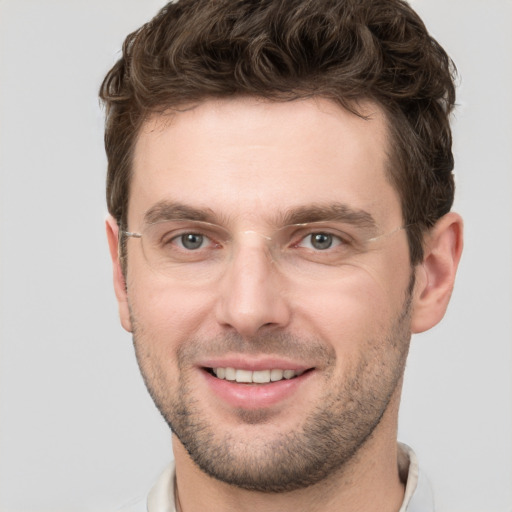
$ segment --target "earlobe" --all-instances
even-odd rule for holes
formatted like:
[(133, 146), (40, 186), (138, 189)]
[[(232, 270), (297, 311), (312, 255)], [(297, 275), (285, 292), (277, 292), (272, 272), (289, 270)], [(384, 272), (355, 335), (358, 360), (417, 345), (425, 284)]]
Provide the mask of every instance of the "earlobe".
[(117, 222), (112, 216), (108, 215), (105, 223), (106, 225), (106, 231), (113, 268), (113, 281), (115, 293), (117, 299), (121, 323), (123, 328), (129, 332), (132, 332), (132, 327), (130, 318), (125, 277), (122, 268), (119, 255), (119, 242), (118, 244), (119, 228)]
[(454, 285), (455, 276), (462, 252), (463, 242), (463, 221), (458, 214), (451, 212), (442, 217), (427, 235), (424, 250), (424, 258), (422, 263), (417, 266), (411, 329), (413, 333), (420, 333), (433, 327), (442, 319), (446, 311)]

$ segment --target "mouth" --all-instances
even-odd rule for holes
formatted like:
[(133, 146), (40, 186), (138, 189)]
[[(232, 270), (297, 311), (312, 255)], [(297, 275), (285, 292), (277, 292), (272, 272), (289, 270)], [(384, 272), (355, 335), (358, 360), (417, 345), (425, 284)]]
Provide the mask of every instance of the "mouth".
[(218, 379), (233, 382), (247, 384), (267, 384), (281, 381), (294, 379), (310, 371), (314, 370), (314, 368), (303, 370), (282, 369), (276, 368), (251, 371), (251, 370), (232, 368), (234, 367), (218, 367), (216, 368), (205, 368), (206, 371)]
[(315, 374), (316, 368), (303, 366), (288, 362), (275, 360), (259, 361), (237, 361), (235, 356), (229, 361), (205, 361), (200, 368), (210, 391), (225, 404), (234, 409), (241, 410), (260, 410), (275, 406), (296, 403), (296, 401), (289, 402), (294, 397), (299, 398), (299, 389), (303, 389)]

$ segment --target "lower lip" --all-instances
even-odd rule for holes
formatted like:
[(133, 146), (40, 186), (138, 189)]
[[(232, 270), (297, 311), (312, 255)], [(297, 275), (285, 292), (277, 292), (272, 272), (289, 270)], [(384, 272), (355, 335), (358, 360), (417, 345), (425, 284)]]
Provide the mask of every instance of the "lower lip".
[(206, 381), (211, 390), (226, 403), (233, 407), (246, 409), (250, 410), (270, 407), (293, 396), (298, 390), (311, 376), (313, 372), (308, 371), (301, 375), (288, 380), (285, 379), (280, 381), (263, 384), (249, 384), (239, 383), (218, 378), (212, 375), (208, 371), (203, 370)]

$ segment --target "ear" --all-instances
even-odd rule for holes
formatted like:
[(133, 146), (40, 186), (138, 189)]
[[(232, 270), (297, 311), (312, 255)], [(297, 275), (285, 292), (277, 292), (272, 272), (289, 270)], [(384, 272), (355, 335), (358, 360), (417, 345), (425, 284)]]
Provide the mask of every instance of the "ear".
[(451, 212), (441, 218), (426, 236), (423, 262), (416, 267), (416, 280), (414, 294), (414, 304), (412, 316), (412, 333), (418, 333), (428, 330), (437, 324), (444, 317), (452, 292), (456, 273), (463, 247), (463, 221), (458, 214)]
[(112, 216), (108, 215), (106, 222), (106, 231), (113, 268), (113, 280), (115, 293), (118, 303), (120, 319), (123, 328), (129, 332), (132, 332), (132, 327), (130, 317), (127, 294), (126, 284), (121, 265), (119, 251), (119, 227), (116, 220)]

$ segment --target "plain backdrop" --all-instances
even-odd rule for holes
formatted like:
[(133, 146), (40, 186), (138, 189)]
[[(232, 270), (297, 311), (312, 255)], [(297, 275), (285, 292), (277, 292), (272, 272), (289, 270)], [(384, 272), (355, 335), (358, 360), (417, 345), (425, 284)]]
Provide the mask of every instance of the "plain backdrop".
[[(132, 352), (131, 339), (119, 326), (103, 223), (106, 214), (104, 187), (106, 163), (102, 143), (103, 115), (97, 101), (97, 90), (105, 73), (118, 57), (123, 38), (155, 13), (162, 0), (0, 0), (0, 512), (108, 512), (144, 494), (171, 457), (170, 434), (144, 389)], [(456, 209), (466, 218), (466, 245), (452, 302), (445, 320), (430, 332), (413, 338), (400, 417), (400, 438), (414, 447), (435, 491), (438, 512), (512, 512), (512, 151), (512, 1), (502, 0), (418, 0), (413, 3), (432, 32), (454, 59), (460, 72), (458, 108), (454, 118), (457, 194)]]

